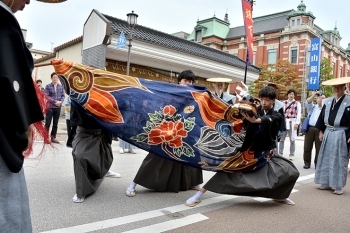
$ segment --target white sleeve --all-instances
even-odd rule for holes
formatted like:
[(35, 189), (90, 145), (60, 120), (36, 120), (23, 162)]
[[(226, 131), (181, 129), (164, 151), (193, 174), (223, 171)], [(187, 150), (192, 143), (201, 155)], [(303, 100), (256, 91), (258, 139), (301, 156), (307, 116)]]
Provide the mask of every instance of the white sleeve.
[(300, 124), (301, 120), (301, 105), (299, 101), (297, 101), (297, 114), (296, 123), (299, 124)]

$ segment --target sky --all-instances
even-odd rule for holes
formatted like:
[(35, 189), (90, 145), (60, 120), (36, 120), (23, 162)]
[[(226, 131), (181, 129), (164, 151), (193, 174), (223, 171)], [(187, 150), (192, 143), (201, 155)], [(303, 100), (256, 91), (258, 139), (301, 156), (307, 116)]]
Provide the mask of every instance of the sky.
[[(160, 31), (167, 33), (173, 33), (181, 31), (191, 33), (196, 25), (197, 19), (201, 20), (213, 17), (214, 15), (218, 18), (223, 19), (226, 12), (228, 13), (230, 22), (230, 27), (243, 26), (243, 21), (241, 0), (131, 0), (68, 0), (65, 2), (57, 4), (51, 4), (39, 2), (35, 0), (31, 0), (24, 10), (15, 14), (22, 28), (27, 30), (27, 42), (33, 43), (33, 49), (49, 51), (58, 46), (76, 38), (83, 34), (83, 26), (91, 12), (94, 8), (101, 13), (126, 20), (126, 14), (131, 13), (132, 9), (138, 16), (138, 24)], [(347, 48), (350, 41), (350, 30), (349, 25), (350, 17), (348, 5), (344, 3), (344, 0), (303, 0), (306, 7), (306, 11), (311, 11), (316, 18), (314, 23), (324, 30), (333, 30), (336, 24), (342, 38), (340, 43), (341, 47)], [(256, 0), (256, 4), (253, 9), (253, 17), (256, 17), (283, 11), (294, 9), (296, 10), (300, 0)]]

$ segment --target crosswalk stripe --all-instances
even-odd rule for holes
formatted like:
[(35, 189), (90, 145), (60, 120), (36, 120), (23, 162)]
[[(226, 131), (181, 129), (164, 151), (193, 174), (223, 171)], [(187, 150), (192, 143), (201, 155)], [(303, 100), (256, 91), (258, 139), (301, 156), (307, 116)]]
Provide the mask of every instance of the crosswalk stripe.
[(44, 232), (45, 233), (79, 233), (95, 231), (118, 226), (131, 223), (149, 219), (162, 216), (166, 216), (164, 212), (169, 213), (173, 213), (187, 210), (191, 209), (205, 206), (225, 201), (236, 198), (239, 196), (227, 195), (219, 196), (203, 200), (200, 205), (193, 207), (188, 207), (183, 204), (146, 212), (130, 215), (112, 219), (101, 221), (80, 225), (71, 227), (58, 229)]
[[(215, 197), (202, 200), (200, 204), (194, 207), (188, 207), (183, 204), (168, 207), (156, 210), (125, 216), (107, 220), (101, 221), (80, 225), (43, 232), (46, 233), (79, 233), (95, 231), (127, 224), (158, 217), (165, 216), (165, 213), (172, 213), (179, 212), (202, 207), (234, 199), (240, 197), (233, 195), (221, 195)], [(299, 177), (298, 181), (306, 180), (314, 177), (314, 173), (306, 176)], [(272, 199), (257, 197), (253, 200), (261, 202), (267, 201)], [(293, 189), (292, 193), (296, 192), (299, 190)], [(189, 218), (193, 222), (195, 218)], [(173, 221), (178, 221), (181, 219), (177, 219)], [(185, 219), (184, 222), (189, 221)], [(151, 232), (156, 232), (155, 230)], [(170, 221), (168, 222), (175, 223)]]
[(205, 220), (209, 219), (209, 218), (201, 214), (197, 213), (197, 214), (190, 215), (182, 218), (168, 221), (161, 223), (148, 226), (129, 231), (123, 232), (126, 233), (158, 233), (175, 229), (191, 224), (199, 222)]

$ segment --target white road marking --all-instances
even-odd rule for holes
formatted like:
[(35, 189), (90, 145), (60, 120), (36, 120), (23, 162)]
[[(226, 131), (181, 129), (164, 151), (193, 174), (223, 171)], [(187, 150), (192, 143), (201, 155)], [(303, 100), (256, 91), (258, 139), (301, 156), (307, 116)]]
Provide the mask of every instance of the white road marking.
[(297, 182), (303, 181), (309, 179), (314, 178), (315, 174), (313, 174), (315, 173), (304, 176), (298, 178)]
[(123, 233), (158, 233), (175, 229), (191, 224), (199, 222), (205, 220), (209, 219), (209, 218), (201, 214), (197, 213), (197, 214), (190, 215), (182, 218), (169, 221), (144, 227), (129, 231)]
[[(44, 232), (42, 233), (79, 233), (95, 231), (118, 226), (135, 222), (149, 219), (157, 217), (164, 216), (166, 212), (172, 213), (179, 212), (191, 209), (205, 206), (214, 204), (233, 199), (237, 198), (240, 196), (228, 195), (223, 195), (211, 198), (202, 200), (200, 204), (194, 207), (188, 207), (183, 204), (178, 205), (160, 209), (126, 216), (116, 218), (107, 220), (90, 223), (71, 227), (58, 229)], [(309, 179), (314, 177), (314, 173), (309, 175), (303, 176), (298, 178), (297, 182)], [(188, 218), (192, 220), (186, 220), (187, 216), (183, 218), (170, 221), (172, 225), (173, 224), (182, 219), (186, 219), (182, 222), (191, 221), (195, 220), (191, 218)], [(257, 197), (253, 200), (264, 202), (272, 199)], [(292, 193), (296, 192), (299, 190), (293, 189)], [(184, 224), (180, 221), (179, 223)], [(151, 230), (155, 233), (156, 231)], [(142, 232), (147, 232), (145, 231), (139, 231)], [(201, 219), (197, 221), (202, 221)]]
[(188, 207), (183, 204), (146, 212), (130, 215), (112, 219), (101, 221), (80, 225), (71, 227), (58, 229), (44, 232), (45, 233), (78, 233), (95, 231), (118, 226), (135, 222), (149, 219), (162, 216), (166, 215), (163, 211), (173, 213), (200, 207), (217, 203), (236, 198), (239, 196), (227, 195), (223, 195), (203, 200), (200, 204), (194, 207)]
[[(269, 198), (257, 197), (256, 198), (252, 198), (255, 200), (261, 202), (271, 201), (273, 199)], [(294, 193), (299, 191), (300, 190), (293, 189), (291, 193)]]

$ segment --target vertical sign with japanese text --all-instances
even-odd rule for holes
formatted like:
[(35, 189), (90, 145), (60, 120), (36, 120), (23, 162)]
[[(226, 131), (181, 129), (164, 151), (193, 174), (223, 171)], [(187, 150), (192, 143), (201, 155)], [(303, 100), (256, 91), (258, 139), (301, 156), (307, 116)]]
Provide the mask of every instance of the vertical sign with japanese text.
[(313, 38), (311, 39), (310, 58), (310, 68), (308, 84), (308, 89), (311, 90), (317, 90), (319, 89), (320, 75), (321, 53), (322, 39), (320, 38)]
[(247, 41), (247, 58), (246, 62), (250, 64), (252, 64), (253, 60), (253, 28), (252, 9), (252, 0), (242, 0), (242, 6), (244, 22), (246, 35)]

